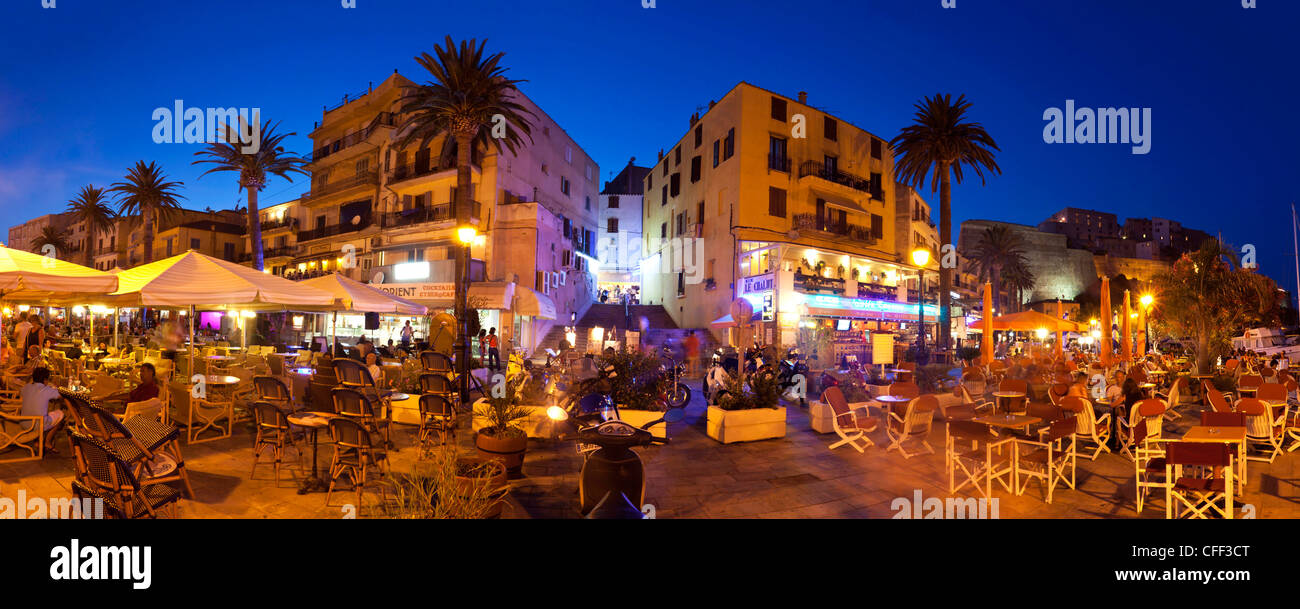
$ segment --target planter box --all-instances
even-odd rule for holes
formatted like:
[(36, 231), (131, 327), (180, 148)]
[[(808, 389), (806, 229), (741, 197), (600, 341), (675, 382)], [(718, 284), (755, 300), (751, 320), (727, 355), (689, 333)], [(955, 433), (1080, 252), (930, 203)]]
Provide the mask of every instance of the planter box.
[(715, 406), (709, 406), (707, 413), (707, 434), (711, 438), (725, 444), (737, 442), (745, 442), (784, 437), (786, 433), (786, 409), (782, 407), (727, 411)]
[[(620, 408), (619, 413), (621, 420), (639, 428), (650, 422), (663, 418), (664, 413), (659, 411), (636, 410)], [(667, 438), (667, 425), (664, 421), (649, 428), (649, 431), (657, 438)]]

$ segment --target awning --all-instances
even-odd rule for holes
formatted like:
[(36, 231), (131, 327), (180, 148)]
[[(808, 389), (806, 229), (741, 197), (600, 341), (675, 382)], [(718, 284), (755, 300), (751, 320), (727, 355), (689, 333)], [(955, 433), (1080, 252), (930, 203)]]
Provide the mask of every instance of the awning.
[(828, 199), (829, 200), (825, 200), (825, 205), (828, 207), (836, 208), (848, 211), (853, 213), (868, 214), (869, 212), (860, 206), (852, 202), (833, 201)]
[(513, 310), (515, 314), (553, 320), (557, 319), (556, 308), (553, 301), (545, 295), (525, 286), (516, 286), (515, 290)]
[(468, 296), (471, 308), (484, 309), (509, 310), (513, 301), (516, 285), (512, 282), (477, 282), (470, 285)]

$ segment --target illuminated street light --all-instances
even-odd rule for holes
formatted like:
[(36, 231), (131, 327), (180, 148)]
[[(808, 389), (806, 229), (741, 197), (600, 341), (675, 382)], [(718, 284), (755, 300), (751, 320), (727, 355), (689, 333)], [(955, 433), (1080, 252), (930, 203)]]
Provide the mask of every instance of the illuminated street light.
[(918, 346), (917, 352), (919, 354), (924, 351), (925, 343), (925, 330), (924, 307), (925, 294), (924, 275), (924, 270), (930, 259), (930, 252), (924, 248), (916, 248), (911, 253), (911, 258), (913, 262), (918, 268)]

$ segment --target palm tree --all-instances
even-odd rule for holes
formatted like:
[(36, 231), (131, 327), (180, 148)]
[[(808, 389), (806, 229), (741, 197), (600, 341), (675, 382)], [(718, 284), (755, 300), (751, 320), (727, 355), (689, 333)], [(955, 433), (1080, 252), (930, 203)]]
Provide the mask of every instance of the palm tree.
[[(444, 156), (454, 150), (457, 167), (457, 185), (455, 211), (458, 228), (469, 225), (471, 216), (471, 164), (475, 151), (492, 147), (499, 153), (505, 148), (514, 154), (526, 137), (531, 144), (531, 111), (515, 101), (521, 81), (507, 78), (500, 64), (504, 54), (485, 55), (486, 41), (462, 41), (458, 47), (448, 35), (443, 46), (435, 45), (434, 56), (424, 53), (414, 59), (434, 77), (422, 85), (414, 86), (405, 91), (400, 101), (400, 113), (405, 116), (398, 133), (404, 133), (399, 145), (405, 147), (417, 142), (421, 149), (437, 138), (445, 136), (443, 143)], [(466, 246), (457, 249), (455, 272), (456, 298), (455, 314), (461, 325), (456, 346), (462, 371), (461, 394), (466, 399), (468, 390), (468, 347), (465, 340), (468, 284), (465, 273), (469, 252)]]
[(979, 268), (981, 279), (988, 279), (992, 286), (995, 307), (1000, 308), (1000, 300), (1003, 283), (1002, 278), (1003, 271), (1016, 266), (1025, 266), (1027, 261), (1022, 248), (1023, 241), (1005, 225), (995, 225), (989, 227), (981, 234), (972, 257)]
[(146, 164), (141, 160), (130, 168), (124, 182), (117, 182), (110, 187), (109, 191), (118, 195), (118, 214), (124, 216), (139, 215), (143, 222), (143, 230), (142, 241), (144, 246), (143, 263), (147, 264), (153, 261), (153, 246), (155, 222), (161, 222), (163, 216), (180, 208), (179, 199), (185, 199), (175, 191), (184, 183), (168, 181), (160, 166), (153, 162)]
[(66, 233), (52, 225), (47, 225), (42, 230), (41, 234), (34, 238), (31, 244), (32, 252), (40, 254), (44, 254), (44, 250), (47, 245), (54, 247), (54, 257), (58, 257), (60, 252), (66, 251), (70, 249), (69, 243), (66, 238)]
[(77, 220), (85, 223), (87, 231), (87, 242), (85, 250), (86, 266), (93, 266), (95, 251), (93, 247), (94, 239), (97, 232), (104, 231), (111, 227), (115, 214), (108, 204), (108, 200), (103, 189), (97, 188), (92, 185), (88, 185), (83, 187), (80, 193), (73, 199), (69, 201), (66, 211), (72, 213)]
[(263, 270), (264, 262), (257, 194), (266, 187), (268, 174), (277, 176), (292, 182), (291, 173), (308, 174), (303, 167), (308, 161), (294, 153), (285, 151), (282, 140), (297, 133), (292, 132), (282, 134), (274, 133), (278, 123), (273, 124), (268, 120), (261, 128), (260, 141), (256, 143), (255, 151), (248, 152), (244, 149), (248, 144), (242, 141), (236, 125), (227, 125), (219, 141), (194, 154), (203, 158), (192, 163), (196, 165), (205, 163), (215, 165), (198, 177), (214, 172), (225, 171), (239, 172), (239, 190), (247, 189), (248, 195), (247, 215), (254, 266), (259, 271)]
[(1014, 292), (1016, 309), (1021, 311), (1024, 301), (1025, 293), (1032, 291), (1036, 284), (1036, 278), (1026, 265), (1023, 260), (1017, 260), (1002, 271), (1001, 276), (1006, 285), (1009, 295)]
[[(965, 169), (973, 171), (985, 185), (985, 171), (1001, 174), (992, 152), (999, 150), (993, 139), (979, 123), (966, 121), (966, 112), (972, 106), (962, 94), (954, 102), (950, 95), (936, 95), (916, 104), (915, 122), (905, 127), (890, 143), (895, 155), (895, 174), (898, 180), (917, 189), (923, 188), (929, 175), (931, 192), (938, 188), (940, 199), (940, 244), (951, 245), (951, 182), (962, 183)], [(941, 348), (946, 349), (950, 343), (950, 299), (953, 269), (945, 265), (940, 268), (940, 316), (938, 340)]]

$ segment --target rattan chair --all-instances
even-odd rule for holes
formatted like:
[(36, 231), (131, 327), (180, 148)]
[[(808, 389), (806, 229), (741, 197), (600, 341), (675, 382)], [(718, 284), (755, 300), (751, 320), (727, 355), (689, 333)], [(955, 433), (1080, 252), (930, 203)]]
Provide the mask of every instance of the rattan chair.
[(418, 401), (420, 418), (420, 425), (418, 430), (417, 441), (424, 455), (431, 448), (435, 435), (439, 446), (447, 444), (449, 436), (454, 442), (456, 426), (456, 412), (450, 400), (441, 394), (427, 393), (420, 396)]
[(68, 434), (73, 448), (78, 481), (90, 488), (100, 490), (115, 497), (123, 513), (138, 517), (157, 518), (159, 510), (167, 508), (170, 516), (174, 518), (178, 516), (177, 504), (181, 493), (173, 488), (161, 484), (143, 485), (134, 473), (134, 468), (108, 445), (92, 437), (69, 430)]
[[(180, 432), (176, 426), (145, 417), (135, 417), (123, 421), (108, 411), (93, 405), (79, 397), (65, 392), (62, 397), (74, 422), (70, 426), (108, 445), (132, 467), (132, 473), (146, 486), (176, 481), (183, 482), (187, 498), (195, 498), (179, 442)], [(175, 469), (167, 475), (157, 475), (158, 465), (165, 460), (175, 462)]]
[(303, 409), (301, 405), (295, 403), (290, 386), (279, 376), (254, 376), (253, 384), (257, 401), (269, 402), (288, 415)]
[(444, 354), (433, 351), (425, 351), (420, 353), (420, 359), (422, 367), (426, 371), (447, 374), (451, 373), (453, 369), (451, 357)]
[(372, 433), (379, 434), (383, 436), (386, 447), (391, 446), (390, 429), (390, 421), (377, 415), (372, 399), (358, 389), (347, 387), (337, 387), (331, 391), (335, 412), (340, 415), (354, 420), (361, 424)]
[(302, 450), (295, 441), (295, 432), (288, 421), (286, 412), (278, 405), (267, 401), (256, 401), (251, 406), (254, 416), (256, 433), (254, 447), (254, 457), (249, 479), (253, 478), (261, 456), (268, 448), (272, 452), (275, 480), (278, 485), (280, 479), (280, 471), (286, 446), (293, 447), (300, 462), (302, 455)]
[(386, 483), (385, 479), (388, 465), (386, 449), (375, 446), (370, 432), (362, 423), (347, 417), (338, 417), (330, 420), (330, 431), (335, 447), (334, 455), (330, 468), (330, 481), (325, 505), (330, 505), (330, 500), (338, 482), (346, 475), (356, 494), (355, 506), (359, 510), (362, 505), (363, 490), (372, 483), (379, 489), (384, 500), (387, 500)]

